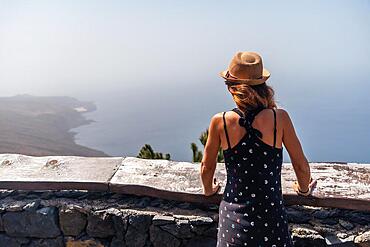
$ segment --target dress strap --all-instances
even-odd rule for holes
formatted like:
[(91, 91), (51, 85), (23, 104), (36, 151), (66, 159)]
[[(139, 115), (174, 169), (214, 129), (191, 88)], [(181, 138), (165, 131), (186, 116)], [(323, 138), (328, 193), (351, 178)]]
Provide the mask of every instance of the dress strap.
[(244, 115), (239, 108), (235, 107), (237, 108), (233, 108), (232, 111), (236, 112), (240, 117), (244, 117)]
[(240, 110), (239, 108), (234, 108), (233, 111), (237, 113), (240, 117), (239, 121), (239, 125), (240, 125), (246, 128), (250, 133), (259, 137), (260, 138), (262, 138), (262, 133), (257, 129), (251, 126), (255, 117), (261, 110), (266, 109), (262, 107), (259, 107), (255, 109), (250, 111), (243, 114)]
[(227, 112), (223, 112), (223, 120), (225, 133), (228, 145), (228, 148), (231, 149), (231, 147), (229, 139), (227, 130), (226, 126), (225, 113)]
[(275, 109), (272, 108), (274, 115), (274, 142), (273, 146), (275, 149), (276, 139), (276, 131), (277, 133), (276, 126), (276, 114)]
[[(246, 127), (247, 129), (248, 130), (255, 134), (259, 137), (262, 138), (262, 134), (259, 130), (254, 128), (251, 126), (255, 116), (262, 110), (266, 108), (258, 108), (251, 112), (245, 115), (246, 114), (243, 114), (239, 108), (234, 108), (231, 110), (235, 112), (240, 116), (239, 123), (240, 125)], [(274, 115), (274, 142), (273, 146), (275, 149), (276, 143), (276, 131), (277, 133), (276, 124), (276, 112), (274, 108), (272, 108)]]

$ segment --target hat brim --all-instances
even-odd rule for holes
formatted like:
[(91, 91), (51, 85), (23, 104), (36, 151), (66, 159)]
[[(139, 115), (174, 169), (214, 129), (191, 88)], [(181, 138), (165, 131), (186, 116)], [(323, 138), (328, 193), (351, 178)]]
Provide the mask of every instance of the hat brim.
[(228, 81), (235, 82), (245, 83), (249, 85), (256, 85), (264, 83), (270, 76), (270, 72), (266, 69), (264, 68), (263, 70), (262, 77), (257, 79), (239, 79), (231, 78), (226, 76), (228, 71), (221, 71), (219, 74), (221, 77)]

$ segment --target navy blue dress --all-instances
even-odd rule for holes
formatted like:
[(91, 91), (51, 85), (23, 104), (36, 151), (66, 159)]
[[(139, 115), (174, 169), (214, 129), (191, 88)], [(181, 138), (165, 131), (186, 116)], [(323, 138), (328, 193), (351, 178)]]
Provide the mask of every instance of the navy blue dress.
[(219, 217), (217, 241), (217, 247), (247, 246), (260, 247), (258, 246), (283, 247), (292, 247), (293, 245), (289, 229), (286, 210), (284, 206), (281, 185), (281, 170), (283, 161), (282, 156), (283, 148), (279, 148), (275, 147), (276, 141), (276, 114), (275, 109), (272, 109), (274, 113), (274, 145), (272, 146), (261, 140), (262, 134), (260, 131), (252, 127), (252, 123), (256, 115), (265, 108), (259, 108), (253, 111), (248, 112), (246, 116), (237, 108), (231, 109), (240, 115), (239, 124), (246, 128), (246, 133), (238, 143), (233, 147), (231, 147), (227, 131), (225, 117), (225, 111), (223, 115), (225, 133), (228, 144), (228, 149), (223, 151), (224, 155), (227, 177), (226, 185), (221, 203), (219, 209)]

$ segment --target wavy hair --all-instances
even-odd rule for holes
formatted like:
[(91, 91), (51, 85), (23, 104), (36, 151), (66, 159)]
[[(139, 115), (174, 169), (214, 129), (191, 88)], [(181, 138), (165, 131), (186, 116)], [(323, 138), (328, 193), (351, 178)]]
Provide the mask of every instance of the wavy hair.
[(248, 85), (244, 83), (234, 84), (235, 83), (230, 83), (226, 81), (226, 84), (238, 108), (244, 112), (252, 111), (256, 109), (261, 107), (266, 108), (277, 108), (277, 106), (274, 97), (275, 93), (272, 87), (264, 83), (257, 85)]

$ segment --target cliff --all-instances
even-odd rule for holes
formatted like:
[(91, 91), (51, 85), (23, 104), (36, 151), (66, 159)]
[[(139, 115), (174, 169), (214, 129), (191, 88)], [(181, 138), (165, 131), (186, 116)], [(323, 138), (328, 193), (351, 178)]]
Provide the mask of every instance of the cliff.
[(103, 152), (76, 144), (74, 138), (76, 133), (70, 130), (79, 126), (91, 123), (92, 121), (85, 118), (83, 114), (87, 112), (94, 111), (96, 108), (92, 102), (85, 102), (69, 97), (56, 96), (52, 97), (42, 97), (26, 95), (19, 95), (11, 97), (0, 97), (0, 153), (16, 153), (39, 156), (48, 155), (70, 155), (93, 156), (108, 156)]

